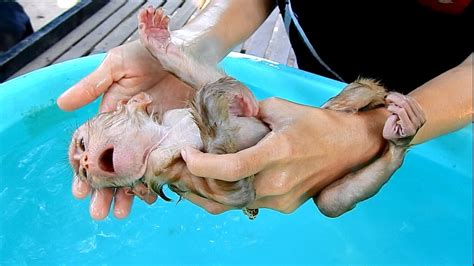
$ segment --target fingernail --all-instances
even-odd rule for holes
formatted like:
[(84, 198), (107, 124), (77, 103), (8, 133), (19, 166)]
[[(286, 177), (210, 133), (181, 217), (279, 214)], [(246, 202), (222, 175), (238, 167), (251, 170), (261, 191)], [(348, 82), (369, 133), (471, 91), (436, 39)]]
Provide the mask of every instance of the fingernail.
[(114, 216), (119, 219), (122, 219), (127, 217), (128, 215), (128, 211), (127, 213), (124, 209), (120, 208), (116, 208), (114, 211)]

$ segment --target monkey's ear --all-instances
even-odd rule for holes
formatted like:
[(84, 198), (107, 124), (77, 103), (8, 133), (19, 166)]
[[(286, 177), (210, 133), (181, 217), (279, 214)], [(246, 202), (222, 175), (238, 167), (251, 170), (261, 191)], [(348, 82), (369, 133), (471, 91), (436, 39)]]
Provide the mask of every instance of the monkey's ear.
[(128, 104), (137, 108), (138, 109), (142, 110), (146, 110), (146, 107), (152, 102), (152, 98), (149, 94), (142, 92), (140, 92), (132, 97), (128, 102)]
[(258, 112), (258, 104), (255, 98), (251, 92), (249, 91), (244, 91), (244, 92), (234, 95), (230, 101), (229, 110), (229, 112), (231, 115), (243, 117), (253, 117), (257, 116)]

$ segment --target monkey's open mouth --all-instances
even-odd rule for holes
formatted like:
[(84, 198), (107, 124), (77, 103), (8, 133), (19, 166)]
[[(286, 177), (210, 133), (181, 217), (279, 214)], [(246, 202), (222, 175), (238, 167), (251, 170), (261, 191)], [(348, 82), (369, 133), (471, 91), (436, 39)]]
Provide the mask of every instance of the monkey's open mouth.
[(113, 173), (115, 172), (113, 161), (113, 157), (114, 149), (113, 147), (106, 150), (100, 155), (99, 160), (99, 165), (100, 169), (106, 172)]

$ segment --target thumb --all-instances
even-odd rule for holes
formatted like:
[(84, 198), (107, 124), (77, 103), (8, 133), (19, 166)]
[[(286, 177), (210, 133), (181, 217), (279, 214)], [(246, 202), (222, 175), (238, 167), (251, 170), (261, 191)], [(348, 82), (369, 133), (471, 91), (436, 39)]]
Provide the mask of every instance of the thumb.
[(271, 163), (276, 159), (275, 156), (279, 153), (275, 151), (276, 142), (272, 136), (274, 135), (271, 131), (267, 136), (254, 146), (243, 150), (233, 154), (213, 154), (205, 153), (190, 147), (186, 147), (181, 150), (182, 157), (186, 163), (187, 167), (192, 174), (201, 177), (217, 179), (231, 182), (236, 181), (255, 174), (263, 170), (267, 165)]
[(103, 93), (109, 89), (113, 82), (112, 69), (115, 63), (114, 57), (109, 53), (98, 68), (66, 91), (57, 99), (57, 103), (60, 108), (67, 111), (71, 111), (83, 106), (91, 102), (97, 98)]

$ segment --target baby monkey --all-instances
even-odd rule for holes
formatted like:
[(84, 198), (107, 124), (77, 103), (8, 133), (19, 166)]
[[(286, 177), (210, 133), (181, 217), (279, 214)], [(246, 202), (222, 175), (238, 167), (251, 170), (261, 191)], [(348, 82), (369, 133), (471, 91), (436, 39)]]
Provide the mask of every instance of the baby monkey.
[[(216, 66), (206, 66), (183, 54), (177, 47), (169, 42), (168, 19), (160, 10), (160, 15), (148, 17), (153, 20), (160, 20), (162, 27), (144, 37), (143, 26), (140, 26), (141, 39), (148, 38), (152, 41), (160, 40), (157, 44), (164, 58), (159, 58), (164, 68), (170, 70), (198, 91), (187, 109), (176, 109), (165, 112), (162, 116), (147, 112), (147, 107), (152, 101), (151, 97), (144, 93), (137, 94), (129, 100), (118, 103), (116, 111), (98, 114), (75, 131), (69, 151), (69, 159), (77, 177), (88, 182), (95, 189), (106, 187), (131, 187), (133, 192), (136, 184), (145, 183), (149, 189), (168, 201), (170, 200), (162, 191), (163, 185), (168, 185), (171, 190), (182, 196), (187, 192), (236, 208), (242, 208), (245, 214), (253, 219), (259, 211), (245, 208), (250, 203), (254, 201), (256, 195), (251, 176), (235, 182), (229, 182), (192, 176), (185, 167), (179, 152), (185, 145), (211, 153), (233, 153), (254, 145), (270, 131), (266, 125), (255, 117), (258, 112), (258, 105), (255, 98), (245, 85), (217, 70)], [(140, 20), (149, 15), (145, 9), (140, 14)]]
[[(425, 118), (421, 108), (415, 100), (408, 96), (393, 92), (389, 93), (375, 81), (368, 79), (360, 79), (346, 86), (341, 93), (322, 106), (322, 108), (333, 110), (353, 113), (368, 110), (387, 105), (388, 110), (393, 113), (386, 122), (383, 132), (384, 137), (389, 143), (383, 155), (374, 162), (355, 172), (351, 173), (331, 184), (314, 197), (314, 201), (322, 213), (330, 217), (336, 217), (354, 208), (357, 203), (375, 195), (401, 165), (410, 142), (418, 130), (425, 122)], [(170, 33), (168, 29), (169, 17), (159, 8), (148, 7), (140, 12), (139, 17), (140, 38), (142, 43), (156, 59), (158, 59), (164, 68), (198, 90), (206, 84), (210, 84), (225, 75), (214, 67), (200, 62), (172, 43)], [(195, 119), (200, 129), (202, 140), (209, 143), (216, 143), (212, 140), (223, 141), (213, 133), (213, 125), (203, 119)], [(193, 105), (193, 114), (195, 118), (204, 117), (211, 114), (205, 112), (206, 106), (197, 98)], [(227, 128), (225, 141), (231, 142), (235, 139), (241, 141), (235, 133), (235, 128)], [(224, 148), (216, 149), (211, 148), (205, 150), (212, 153), (232, 153), (241, 149)], [(212, 114), (216, 119), (223, 115), (227, 115), (227, 111), (217, 110)], [(255, 115), (259, 112), (249, 111), (246, 115)], [(242, 98), (244, 103), (246, 99), (253, 99), (252, 95)], [(254, 105), (256, 111), (258, 106)]]
[[(252, 220), (258, 211), (244, 208), (256, 198), (251, 176), (235, 182), (229, 182), (192, 176), (185, 167), (180, 155), (181, 148), (189, 146), (211, 153), (219, 154), (236, 152), (254, 145), (270, 131), (266, 125), (255, 117), (258, 112), (258, 105), (253, 95), (243, 84), (219, 71), (215, 66), (207, 65), (188, 55), (184, 49), (173, 44), (168, 29), (169, 18), (161, 10), (150, 7), (139, 13), (139, 29), (141, 42), (162, 65), (166, 69), (197, 90), (189, 109), (170, 110), (159, 117), (152, 113), (147, 113), (147, 105), (153, 101), (147, 94), (141, 93), (119, 104), (116, 111), (99, 114), (76, 130), (69, 151), (69, 158), (76, 175), (96, 188), (107, 187), (133, 187), (140, 182), (147, 184), (149, 189), (168, 201), (161, 188), (166, 184), (179, 195), (190, 192), (226, 205), (241, 208)], [(356, 112), (371, 109), (388, 103), (388, 109), (394, 113), (387, 121), (384, 130), (384, 137), (390, 141), (384, 154), (371, 164), (334, 182), (313, 198), (323, 214), (332, 217), (338, 216), (354, 207), (357, 203), (374, 195), (401, 164), (406, 150), (411, 139), (424, 122), (423, 112), (413, 99), (399, 94), (389, 94), (380, 86), (371, 80), (360, 80), (350, 84), (337, 96), (322, 107), (337, 111)]]

